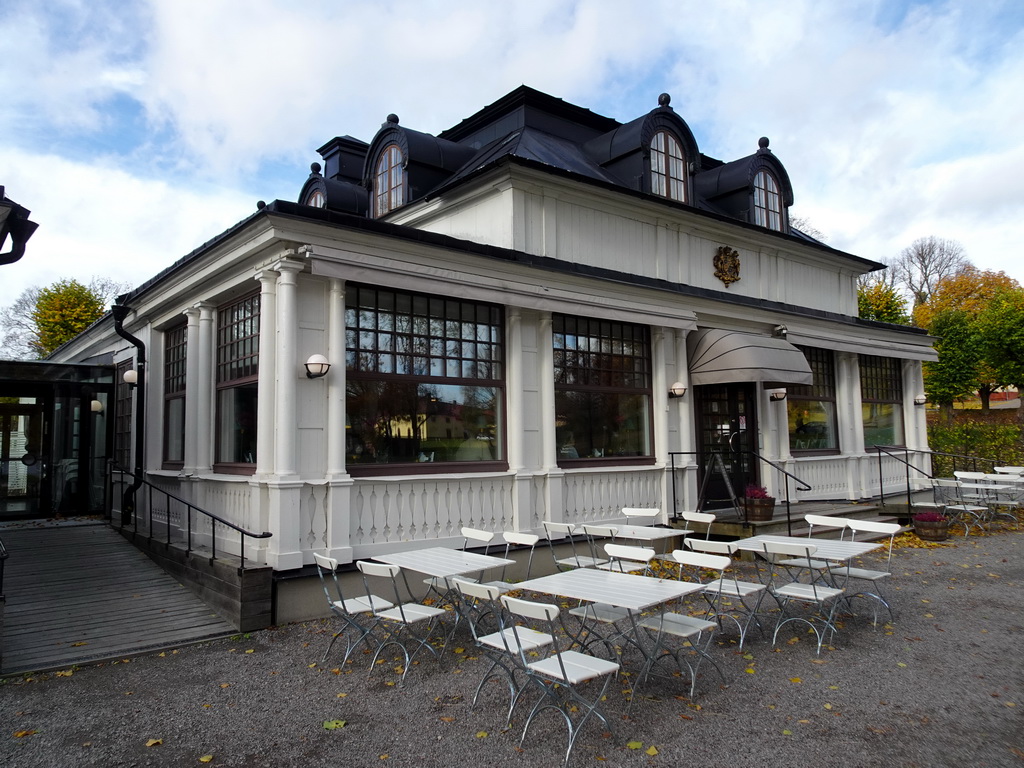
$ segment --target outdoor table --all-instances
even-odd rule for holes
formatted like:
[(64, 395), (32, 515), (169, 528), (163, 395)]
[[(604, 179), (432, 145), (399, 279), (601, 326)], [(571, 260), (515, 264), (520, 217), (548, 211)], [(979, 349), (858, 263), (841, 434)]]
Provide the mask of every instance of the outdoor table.
[(450, 579), (454, 577), (513, 564), (514, 560), (441, 547), (426, 548), (378, 555), (374, 555), (371, 559), (380, 562), (394, 565), (444, 581), (448, 590), (441, 598), (457, 606), (457, 601), (448, 599), (452, 591)]
[(865, 554), (883, 546), (883, 542), (873, 541), (856, 541), (810, 537), (797, 537), (763, 534), (738, 540), (734, 543), (738, 549), (760, 553), (764, 553), (764, 543), (768, 541), (795, 544), (813, 544), (816, 548), (813, 558), (844, 563), (851, 559)]
[[(630, 621), (629, 631), (620, 633), (623, 638), (638, 648), (646, 660), (650, 651), (641, 641), (636, 621), (637, 614), (647, 609), (687, 595), (703, 591), (703, 585), (696, 582), (670, 580), (584, 568), (579, 568), (517, 583), (517, 588), (555, 596), (565, 597), (625, 610)], [(587, 627), (585, 626), (574, 636), (579, 637)]]
[(616, 538), (624, 538), (650, 542), (680, 536), (686, 536), (694, 531), (685, 529), (666, 528), (650, 526), (628, 525), (616, 525)]

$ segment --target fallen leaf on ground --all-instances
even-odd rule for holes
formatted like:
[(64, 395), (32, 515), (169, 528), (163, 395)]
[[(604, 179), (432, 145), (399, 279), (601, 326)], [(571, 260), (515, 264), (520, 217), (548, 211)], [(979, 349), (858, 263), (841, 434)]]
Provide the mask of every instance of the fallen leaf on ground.
[(13, 733), (14, 738), (21, 738), (32, 735), (33, 735), (39, 732), (35, 730), (20, 730)]
[(330, 730), (338, 729), (343, 727), (347, 724), (345, 720), (330, 720), (323, 722), (323, 728)]
[(156, 746), (164, 744), (163, 743), (162, 739), (149, 739), (146, 743), (146, 747), (151, 747)]
[(199, 758), (199, 762), (203, 763), (207, 763), (212, 762), (213, 758), (213, 755), (204, 755)]

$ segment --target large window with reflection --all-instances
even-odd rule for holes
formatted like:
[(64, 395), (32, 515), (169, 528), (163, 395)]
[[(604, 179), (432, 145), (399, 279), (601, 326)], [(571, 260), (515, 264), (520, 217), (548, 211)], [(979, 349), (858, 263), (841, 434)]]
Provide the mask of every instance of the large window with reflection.
[(787, 400), (789, 443), (791, 451), (795, 453), (833, 452), (839, 451), (836, 409), (836, 380), (833, 350), (818, 348), (800, 347), (812, 371), (814, 381), (809, 385), (787, 385)]
[(559, 463), (613, 458), (620, 461), (625, 457), (646, 459), (652, 455), (651, 422), (651, 364), (649, 327), (598, 319), (554, 315), (553, 320), (556, 427)]
[(495, 468), (505, 460), (503, 309), (495, 305), (352, 284), (346, 286), (346, 451), (348, 467), (356, 474), (380, 471), (395, 472), (398, 464), (426, 472), (441, 470), (436, 465), (458, 463), (463, 470), (478, 464), (482, 470)]
[(651, 140), (650, 149), (651, 179), (651, 193), (682, 202), (686, 202), (686, 168), (685, 159), (681, 145), (676, 136), (667, 131), (658, 131)]
[(184, 454), (186, 375), (187, 324), (182, 324), (166, 331), (164, 335), (164, 436), (164, 452), (163, 461), (165, 468), (173, 469), (183, 466)]
[(764, 169), (757, 173), (754, 183), (754, 202), (755, 224), (777, 231), (782, 231), (783, 227), (781, 196), (778, 183), (773, 175)]
[(904, 444), (903, 419), (903, 398), (901, 361), (895, 358), (860, 355), (859, 360), (864, 437), (865, 446), (869, 448), (875, 445), (900, 445)]
[(219, 471), (242, 473), (251, 473), (255, 469), (257, 441), (257, 410), (260, 314), (260, 295), (256, 293), (218, 308), (216, 380), (216, 443), (215, 462)]

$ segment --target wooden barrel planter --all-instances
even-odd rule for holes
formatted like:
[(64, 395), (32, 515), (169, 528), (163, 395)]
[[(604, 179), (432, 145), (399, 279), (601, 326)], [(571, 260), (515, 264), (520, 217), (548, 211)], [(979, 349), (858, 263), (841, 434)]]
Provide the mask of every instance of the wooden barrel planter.
[(770, 497), (768, 498), (744, 498), (744, 505), (747, 521), (765, 522), (773, 520), (775, 505), (775, 499)]
[(944, 541), (949, 538), (948, 525), (948, 520), (934, 521), (922, 521), (914, 520), (914, 529), (919, 538), (926, 541)]

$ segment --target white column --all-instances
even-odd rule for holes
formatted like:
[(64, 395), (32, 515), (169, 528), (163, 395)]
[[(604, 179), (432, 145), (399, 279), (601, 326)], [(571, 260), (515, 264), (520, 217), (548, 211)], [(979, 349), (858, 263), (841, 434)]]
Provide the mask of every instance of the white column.
[(505, 430), (509, 469), (516, 473), (524, 468), (524, 427), (525, 423), (523, 381), (523, 368), (524, 364), (522, 320), (521, 309), (508, 307), (506, 317), (507, 330), (506, 337), (506, 413)]
[(255, 276), (261, 285), (260, 302), (260, 326), (258, 372), (256, 478), (264, 478), (274, 471), (275, 420), (276, 338), (277, 317), (276, 302), (276, 283), (278, 272), (270, 270), (260, 270)]
[[(696, 506), (697, 490), (696, 458), (693, 454), (696, 444), (696, 429), (693, 414), (693, 404), (695, 395), (689, 378), (686, 339), (688, 331), (680, 329), (675, 331), (676, 365), (676, 376), (672, 383), (680, 382), (688, 389), (682, 398), (674, 398), (670, 403), (670, 407), (676, 410), (675, 416), (678, 433), (678, 451), (688, 454), (676, 458), (677, 475), (675, 479), (675, 498), (676, 509), (670, 511), (670, 515), (675, 515), (683, 511), (693, 510)], [(666, 506), (672, 505), (672, 480), (670, 477)], [(679, 471), (678, 467), (686, 467), (686, 471)]]
[(540, 392), (541, 411), (540, 428), (542, 448), (542, 464), (545, 469), (557, 469), (557, 440), (555, 431), (556, 411), (554, 397), (554, 374), (552, 316), (550, 312), (545, 312), (540, 315), (538, 339), (538, 376)]
[(330, 279), (326, 356), (331, 364), (327, 385), (327, 478), (348, 477), (345, 459), (346, 431), (346, 353), (345, 330), (345, 281), (338, 279)]
[(298, 335), (297, 288), (297, 274), (303, 267), (303, 263), (285, 258), (274, 265), (279, 274), (277, 280), (276, 375), (274, 450), (274, 474), (279, 478), (296, 476), (297, 452), (297, 386), (300, 373), (297, 352)]
[[(666, 351), (666, 330), (660, 327), (651, 330), (652, 401), (653, 427), (653, 451), (657, 465), (663, 466), (667, 465), (669, 448), (668, 439), (668, 421), (670, 409), (668, 389), (675, 380), (669, 381), (667, 377), (668, 363)], [(667, 499), (663, 507), (668, 504)]]
[(213, 448), (216, 431), (213, 416), (213, 399), (215, 395), (215, 372), (214, 307), (206, 303), (198, 303), (194, 306), (199, 310), (198, 347), (198, 377), (199, 385), (196, 394), (196, 423), (197, 427), (195, 464), (197, 473), (207, 473), (212, 471)]
[(183, 476), (192, 476), (196, 475), (200, 432), (199, 403), (202, 398), (203, 382), (200, 378), (200, 311), (198, 307), (191, 307), (184, 312), (187, 319), (186, 342), (185, 425), (183, 466), (182, 471)]
[(837, 388), (837, 416), (839, 424), (840, 448), (844, 454), (858, 454), (864, 452), (863, 425), (863, 414), (861, 406), (861, 396), (858, 355), (854, 353), (840, 352), (837, 356), (838, 369)]

